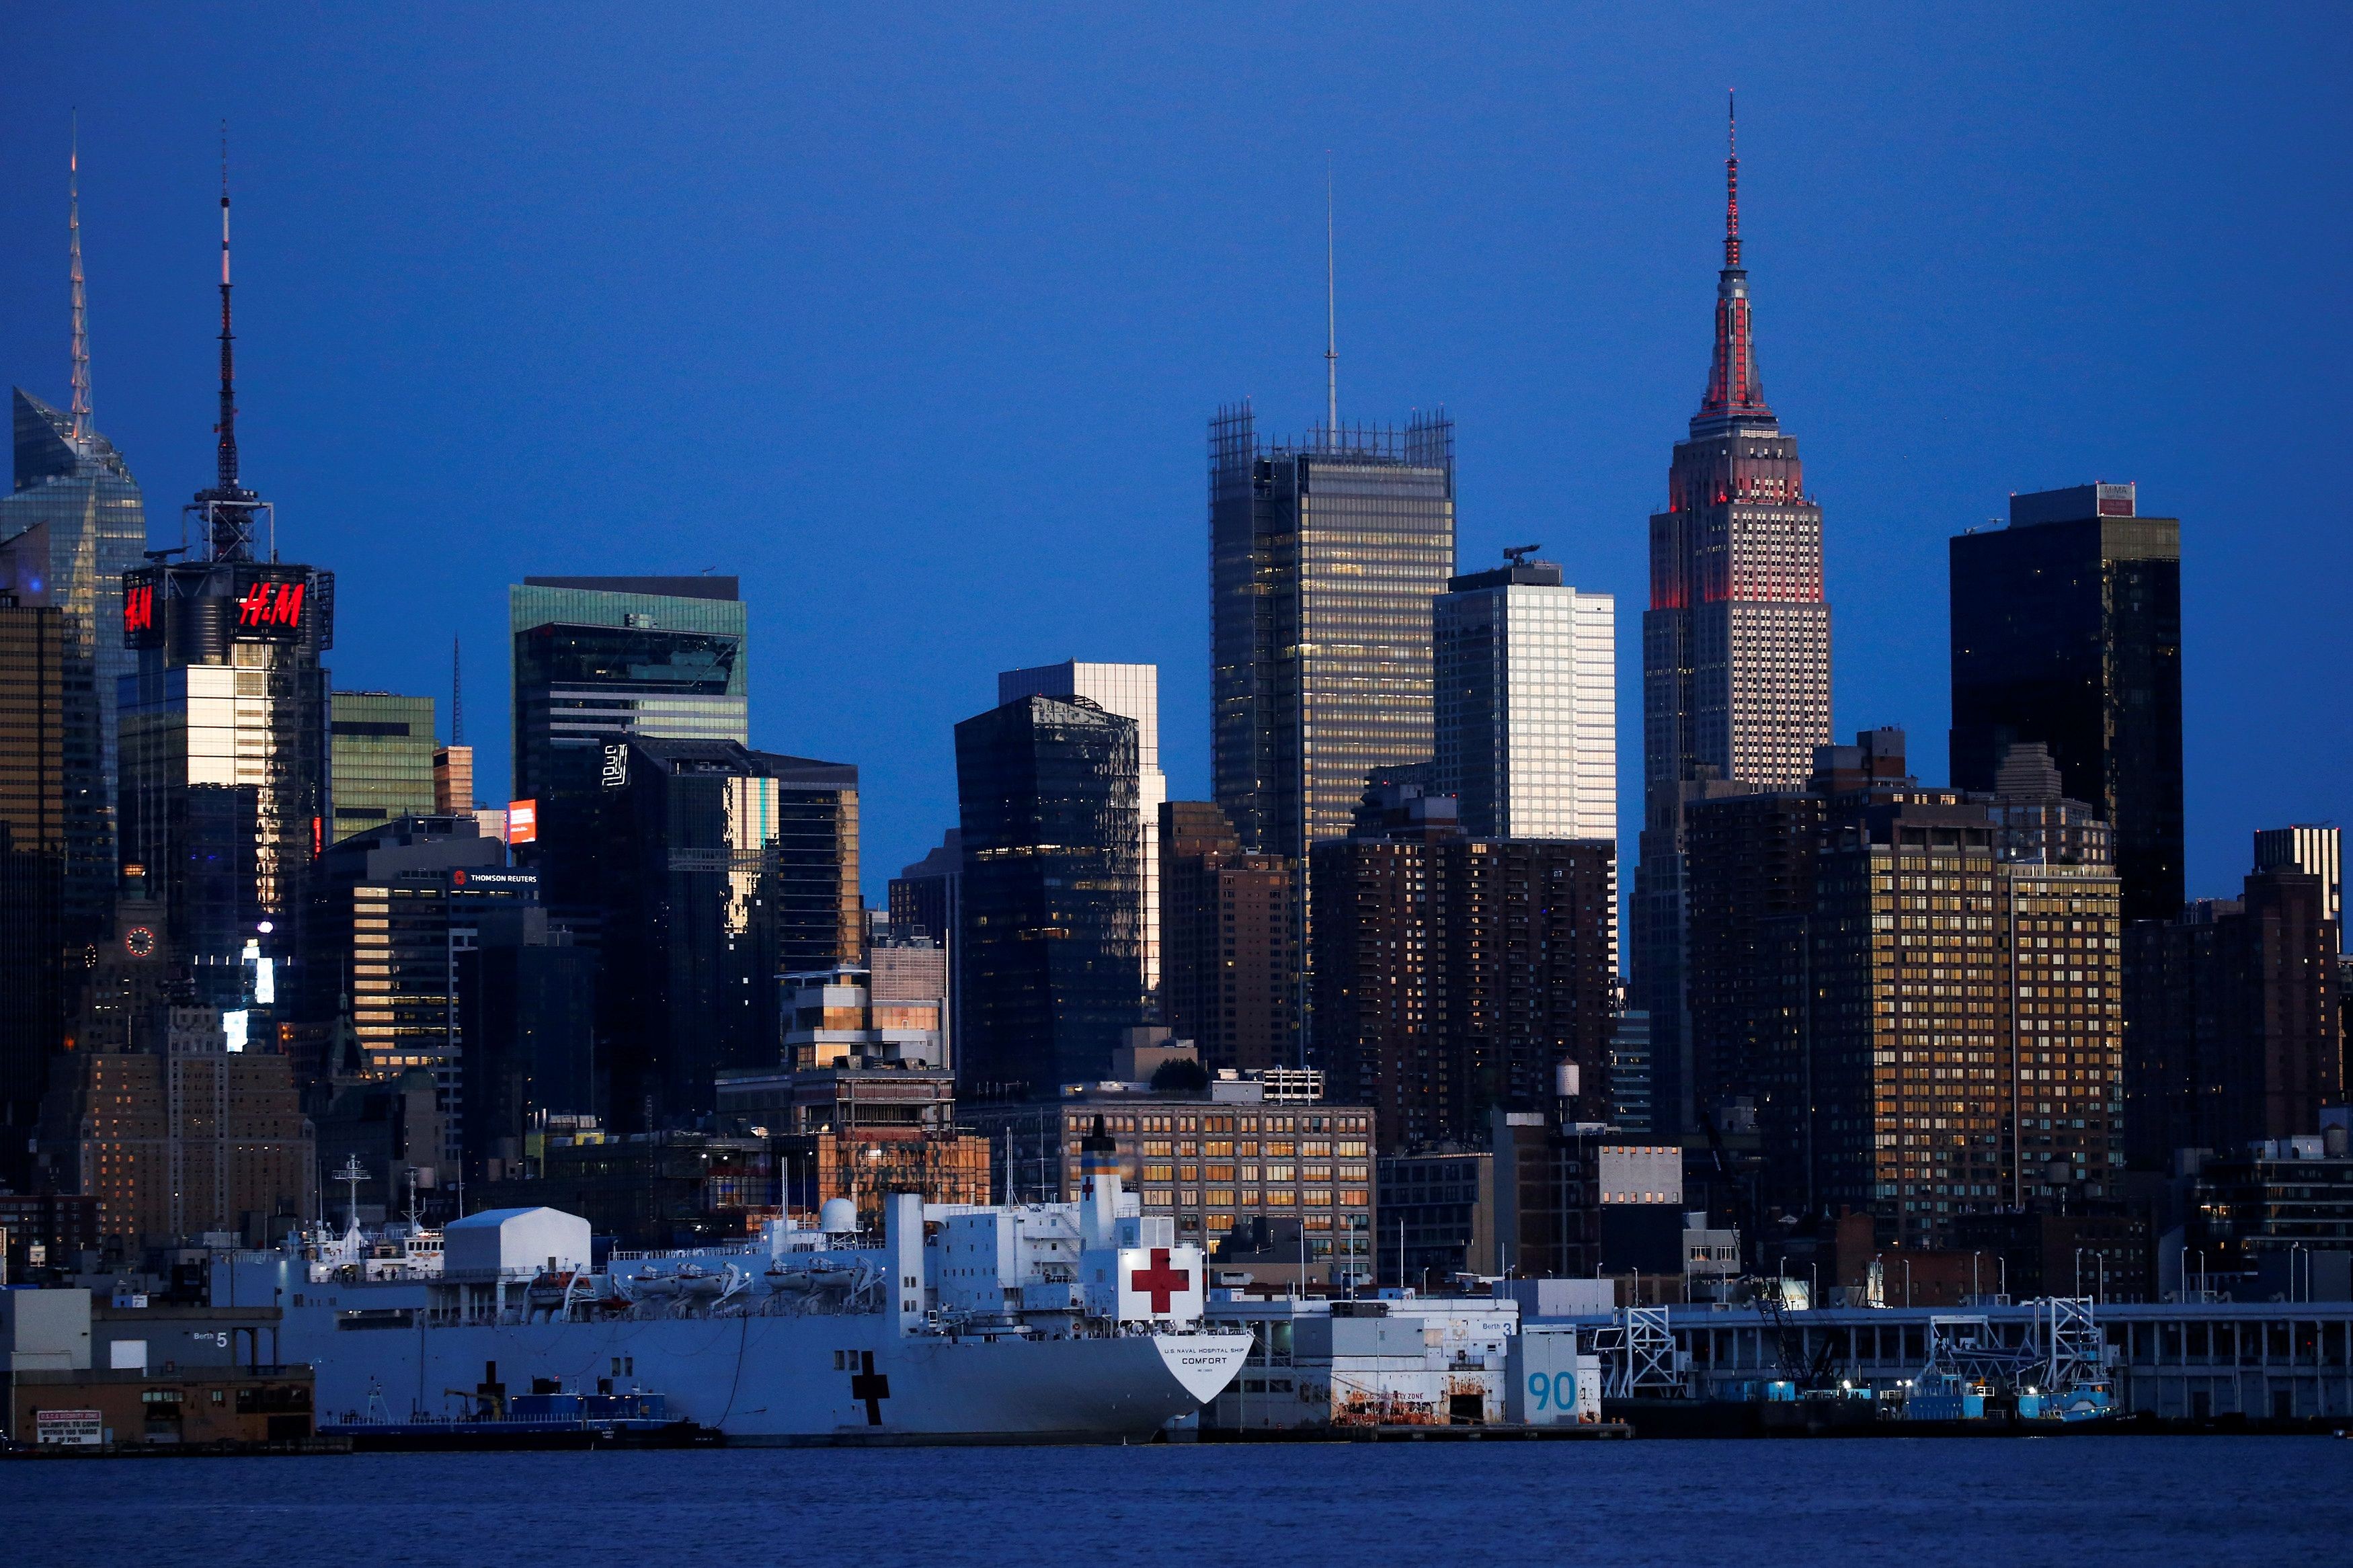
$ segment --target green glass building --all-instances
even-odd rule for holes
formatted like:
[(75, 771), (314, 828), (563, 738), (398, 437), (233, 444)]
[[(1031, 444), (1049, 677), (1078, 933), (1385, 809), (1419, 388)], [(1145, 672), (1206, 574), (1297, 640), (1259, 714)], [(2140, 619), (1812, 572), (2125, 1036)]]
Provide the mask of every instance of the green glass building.
[(536, 803), (536, 840), (518, 847), (519, 858), (542, 873), (543, 899), (553, 907), (582, 910), (599, 904), (600, 798), (616, 777), (627, 778), (626, 747), (635, 737), (747, 743), (746, 612), (733, 575), (688, 577), (530, 577), (510, 589), (513, 683), (513, 798)]
[(436, 745), (435, 700), (375, 691), (336, 691), (331, 697), (331, 799), (332, 803), (332, 842), (405, 816), (432, 815), (436, 809), (433, 765)]

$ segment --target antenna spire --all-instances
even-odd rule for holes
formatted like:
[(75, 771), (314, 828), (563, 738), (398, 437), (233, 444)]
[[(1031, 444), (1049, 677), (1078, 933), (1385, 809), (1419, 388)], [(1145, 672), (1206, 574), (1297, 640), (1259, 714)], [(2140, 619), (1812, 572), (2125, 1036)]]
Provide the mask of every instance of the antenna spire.
[(1737, 190), (1736, 121), (1734, 98), (1728, 92), (1725, 265), (1719, 276), (1715, 348), (1708, 386), (1693, 426), (1695, 434), (1703, 426), (1727, 419), (1772, 420), (1757, 369), (1747, 276), (1742, 263)]
[(459, 637), (453, 635), (452, 652), (452, 692), (450, 745), (454, 749), (462, 743), (462, 693), (460, 673), (460, 652)]
[(221, 300), (221, 376), (217, 451), (217, 487), (221, 492), (234, 492), (238, 487), (238, 455), (236, 442), (230, 254), (230, 202), (226, 124), (224, 120), (221, 130), (221, 163), (222, 180), (220, 202), (222, 225), (220, 295)]
[(90, 359), (87, 330), (86, 289), (79, 213), (78, 110), (73, 113), (69, 161), (69, 257), (71, 329), (71, 443), (78, 456), (88, 457), (92, 443)]
[(1726, 169), (1727, 189), (1726, 226), (1725, 244), (1725, 265), (1727, 269), (1738, 269), (1741, 265), (1737, 195), (1736, 118), (1734, 92), (1727, 90), (1727, 152)]
[(1325, 357), (1327, 363), (1327, 443), (1336, 447), (1338, 441), (1337, 429), (1335, 250), (1335, 247), (1333, 177), (1330, 154), (1327, 150), (1327, 346)]

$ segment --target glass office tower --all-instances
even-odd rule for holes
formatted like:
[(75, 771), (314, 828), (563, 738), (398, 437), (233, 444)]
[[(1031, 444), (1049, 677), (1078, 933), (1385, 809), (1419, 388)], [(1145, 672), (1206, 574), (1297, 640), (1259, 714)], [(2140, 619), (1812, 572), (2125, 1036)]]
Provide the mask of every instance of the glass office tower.
[(1316, 841), (1345, 836), (1374, 769), (1429, 762), (1433, 752), (1431, 604), (1455, 569), (1452, 424), (1442, 413), (1415, 416), (1405, 430), (1363, 427), (1315, 430), (1304, 445), (1261, 444), (1248, 402), (1222, 409), (1209, 426), (1214, 791), (1246, 848), (1297, 859)]
[(1011, 701), (955, 726), (963, 864), (959, 952), (959, 1093), (976, 1099), (1052, 1099), (1062, 1084), (1103, 1079), (1123, 1030), (1144, 1021), (1136, 723), (1079, 697), (1066, 700), (1033, 696)]
[(518, 847), (520, 859), (542, 871), (544, 899), (557, 909), (581, 910), (597, 902), (597, 832), (593, 820), (599, 792), (633, 736), (747, 743), (746, 610), (733, 576), (682, 577), (530, 577), (509, 590), (513, 660), (513, 798), (536, 803), (537, 842)]
[(1142, 831), (1142, 959), (1145, 991), (1156, 994), (1161, 983), (1160, 930), (1161, 913), (1157, 840), (1160, 808), (1167, 799), (1166, 777), (1160, 767), (1157, 734), (1157, 670), (1155, 665), (1069, 662), (999, 673), (997, 696), (1000, 704), (1033, 695), (1064, 699), (1084, 696), (1108, 712), (1133, 719), (1138, 726), (1138, 807)]
[(410, 816), (436, 815), (436, 724), (434, 699), (375, 692), (338, 692), (331, 697), (331, 763), (333, 823), (330, 842)]
[(2086, 802), (2112, 826), (2126, 922), (2179, 916), (2185, 900), (2180, 646), (2180, 553), (2179, 520), (2138, 515), (2135, 485), (2102, 483), (2013, 496), (2008, 528), (1967, 533), (1949, 541), (1952, 707), (1951, 772), (1956, 788), (1991, 791), (2005, 751), (2017, 742), (2042, 742), (2060, 770), (2064, 795)]
[(0, 573), (27, 602), (40, 602), (62, 611), (65, 628), (66, 917), (84, 940), (107, 929), (115, 888), (117, 851), (118, 684), (132, 669), (133, 657), (121, 636), (123, 574), (143, 564), (146, 532), (142, 490), (111, 443), (93, 429), (78, 444), (70, 416), (18, 388), (13, 395), (14, 492), (0, 498)]

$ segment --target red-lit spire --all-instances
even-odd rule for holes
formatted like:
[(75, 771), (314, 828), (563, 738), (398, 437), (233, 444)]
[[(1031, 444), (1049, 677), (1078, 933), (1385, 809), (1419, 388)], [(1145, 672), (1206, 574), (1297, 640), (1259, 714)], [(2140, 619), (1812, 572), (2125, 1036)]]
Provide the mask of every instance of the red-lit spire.
[(1724, 268), (1720, 274), (1714, 357), (1707, 390), (1694, 425), (1733, 418), (1767, 420), (1773, 417), (1763, 395), (1757, 370), (1746, 272), (1742, 266), (1737, 193), (1736, 123), (1728, 97), (1726, 180), (1727, 189)]
[(1727, 186), (1726, 232), (1725, 243), (1725, 268), (1729, 269), (1740, 268), (1737, 191), (1736, 121), (1733, 96), (1728, 92), (1727, 106), (1727, 154), (1726, 166)]

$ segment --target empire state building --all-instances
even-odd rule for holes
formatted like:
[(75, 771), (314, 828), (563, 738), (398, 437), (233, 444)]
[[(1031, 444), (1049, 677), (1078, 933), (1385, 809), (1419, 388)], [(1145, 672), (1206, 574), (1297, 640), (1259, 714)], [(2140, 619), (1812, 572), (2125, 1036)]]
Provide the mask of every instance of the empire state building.
[(1822, 512), (1806, 491), (1796, 443), (1767, 406), (1757, 373), (1747, 272), (1742, 265), (1736, 151), (1728, 156), (1725, 264), (1719, 275), (1712, 368), (1703, 403), (1672, 457), (1667, 510), (1650, 518), (1650, 605), (1643, 616), (1645, 799), (1634, 911), (1637, 993), (1651, 1013), (1656, 1116), (1662, 1131), (1691, 1130), (1690, 1036), (1684, 1005), (1683, 842), (1684, 803), (1714, 795), (1800, 784), (1811, 767), (1813, 747), (1831, 742), (1831, 614), (1823, 595)]

